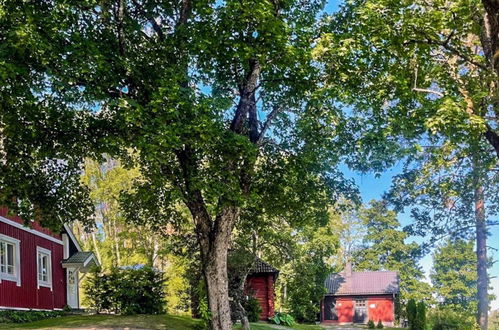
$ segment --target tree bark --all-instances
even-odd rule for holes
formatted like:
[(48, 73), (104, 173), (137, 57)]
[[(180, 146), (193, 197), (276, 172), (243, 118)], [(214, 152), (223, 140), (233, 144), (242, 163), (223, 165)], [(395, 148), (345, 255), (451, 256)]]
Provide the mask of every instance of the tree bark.
[(476, 231), (476, 243), (477, 265), (477, 273), (478, 279), (477, 288), (478, 302), (477, 321), (481, 330), (487, 330), (488, 326), (488, 288), (487, 259), (487, 248), (486, 246), (487, 234), (484, 197), (484, 190), (483, 186), (479, 184), (479, 185), (475, 187), (475, 209)]
[[(232, 324), (230, 312), (228, 285), (227, 262), (227, 258), (233, 226), (239, 214), (239, 208), (232, 206), (225, 207), (214, 221), (209, 232), (198, 231), (203, 269), (207, 287), (208, 303), (211, 314), (211, 329), (216, 330), (228, 330), (232, 329)], [(201, 217), (194, 216), (197, 221), (197, 227), (211, 224), (211, 219), (200, 213)]]
[(97, 242), (94, 231), (92, 231), (91, 235), (92, 241), (94, 248), (94, 249), (96, 253), (97, 259), (100, 264), (102, 264), (102, 260), (99, 247), (98, 248)]

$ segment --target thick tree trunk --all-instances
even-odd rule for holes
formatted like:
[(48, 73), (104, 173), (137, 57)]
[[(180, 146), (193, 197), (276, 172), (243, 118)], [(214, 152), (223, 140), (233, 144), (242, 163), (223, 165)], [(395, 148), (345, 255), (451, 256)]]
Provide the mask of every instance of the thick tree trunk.
[(484, 190), (483, 186), (479, 185), (475, 187), (475, 210), (476, 232), (476, 243), (477, 265), (478, 285), (477, 283), (478, 306), (477, 321), (481, 330), (487, 330), (488, 326), (488, 293), (487, 254), (487, 248), (486, 246), (487, 234), (484, 197)]
[[(229, 286), (227, 270), (227, 259), (232, 231), (235, 222), (239, 215), (239, 209), (233, 206), (223, 207), (223, 209), (213, 222), (205, 211), (200, 214), (193, 214), (195, 219), (202, 260), (203, 272), (205, 277), (207, 288), (208, 304), (211, 314), (211, 329), (216, 330), (232, 330), (232, 325), (229, 300)], [(210, 227), (209, 231), (205, 230)]]
[(230, 311), (228, 288), (227, 263), (227, 254), (229, 243), (230, 242), (226, 241), (224, 242), (220, 242), (208, 253), (213, 256), (206, 262), (204, 271), (207, 285), (208, 303), (211, 314), (211, 328), (214, 330), (230, 330), (232, 326)]

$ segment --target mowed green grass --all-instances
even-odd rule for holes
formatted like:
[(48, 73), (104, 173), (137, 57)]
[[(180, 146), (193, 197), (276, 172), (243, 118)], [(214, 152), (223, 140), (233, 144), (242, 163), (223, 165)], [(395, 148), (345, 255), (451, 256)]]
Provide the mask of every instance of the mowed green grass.
[[(287, 329), (306, 330), (324, 330), (324, 328), (320, 326), (315, 325), (297, 324)], [(276, 328), (271, 326), (271, 325), (261, 322), (259, 323), (251, 323), (251, 329), (254, 330), (275, 330)], [(237, 325), (233, 329), (238, 330), (242, 329), (242, 327)]]
[[(76, 315), (47, 319), (31, 323), (17, 324), (0, 324), (0, 329), (76, 329), (80, 328), (103, 329), (122, 329), (126, 328), (139, 329), (154, 329), (181, 330), (194, 329), (201, 322), (188, 316), (160, 315), (139, 315), (129, 316), (107, 315)], [(251, 323), (251, 330), (267, 330), (276, 329), (265, 323)], [(304, 330), (324, 330), (324, 328), (314, 325), (295, 325), (291, 329)], [(241, 326), (234, 326), (235, 330), (241, 329)]]
[(76, 315), (47, 319), (30, 323), (18, 324), (0, 324), (0, 329), (59, 329), (98, 328), (110, 328), (121, 329), (125, 328), (144, 329), (169, 329), (182, 330), (193, 329), (200, 321), (187, 316), (159, 315), (135, 315), (131, 316), (111, 315)]

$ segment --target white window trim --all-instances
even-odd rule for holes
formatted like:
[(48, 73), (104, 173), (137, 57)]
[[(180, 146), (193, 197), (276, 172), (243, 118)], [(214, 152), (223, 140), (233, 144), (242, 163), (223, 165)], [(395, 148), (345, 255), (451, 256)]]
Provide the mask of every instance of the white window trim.
[[(52, 282), (53, 278), (52, 273), (52, 258), (51, 251), (47, 249), (37, 246), (37, 252), (36, 256), (37, 270), (36, 274), (37, 280), (37, 288), (44, 287), (48, 287), (52, 291), (53, 287)], [(48, 274), (48, 281), (41, 281), (39, 278), (39, 272), (40, 268), (39, 261), (39, 254), (44, 254), (48, 256), (48, 271), (47, 276)]]
[(1, 284), (2, 280), (16, 282), (16, 286), (21, 286), (21, 273), (20, 250), (20, 240), (16, 239), (12, 237), (1, 234), (0, 235), (0, 241), (4, 241), (6, 242), (14, 245), (15, 261), (15, 275), (11, 275), (0, 273), (0, 282)]

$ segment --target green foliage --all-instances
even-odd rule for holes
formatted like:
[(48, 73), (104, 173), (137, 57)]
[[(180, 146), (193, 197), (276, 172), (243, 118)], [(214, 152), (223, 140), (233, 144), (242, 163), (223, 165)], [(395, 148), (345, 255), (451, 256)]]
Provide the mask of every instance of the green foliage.
[[(363, 238), (362, 244), (354, 253), (352, 258), (355, 262), (355, 270), (389, 270), (398, 272), (400, 281), (400, 291), (399, 301), (403, 304), (412, 298), (419, 300), (431, 296), (431, 289), (429, 285), (423, 281), (424, 277), (424, 273), (418, 263), (423, 254), (421, 247), (416, 242), (405, 243), (409, 235), (403, 231), (397, 218), (396, 212), (389, 210), (385, 201), (373, 201), (369, 203), (369, 208), (363, 208), (358, 212), (358, 216), (362, 221), (366, 229), (366, 233)], [(398, 318), (402, 315), (400, 306), (396, 311), (396, 315)]]
[(422, 301), (416, 303), (415, 299), (410, 299), (407, 304), (407, 317), (409, 325), (409, 330), (426, 330), (426, 304)]
[(131, 268), (124, 269), (114, 268), (110, 271), (106, 273), (100, 273), (98, 270), (94, 271), (90, 278), (85, 284), (84, 288), (86, 296), (91, 306), (100, 312), (105, 310), (127, 315), (134, 314), (158, 314), (163, 312), (164, 308), (164, 281), (162, 273), (150, 267), (142, 267), (137, 269)]
[(376, 328), (380, 329), (384, 328), (383, 324), (380, 319), (377, 324)]
[[(133, 1), (105, 2), (35, 2), (28, 4), (15, 0), (1, 5), (0, 36), (2, 43), (0, 54), (1, 103), (0, 126), (8, 164), (2, 167), (0, 182), (1, 202), (17, 197), (25, 204), (24, 213), (33, 213), (37, 206), (52, 224), (58, 225), (61, 219), (89, 218), (92, 210), (85, 187), (79, 185), (78, 175), (83, 157), (100, 158), (103, 152), (118, 158), (141, 174), (130, 190), (121, 190), (123, 217), (133, 223), (150, 220), (152, 229), (167, 223), (176, 226), (193, 219), (197, 236), (207, 238), (201, 248), (225, 251), (231, 234), (240, 221), (266, 218), (267, 222), (285, 217), (293, 229), (326, 220), (328, 203), (353, 190), (337, 168), (342, 160), (345, 142), (343, 114), (336, 106), (330, 95), (322, 90), (321, 73), (311, 54), (317, 37), (317, 20), (325, 1), (245, 1), (229, 0), (218, 2)], [(201, 255), (214, 257), (201, 263), (202, 267), (216, 260), (214, 252), (206, 251)], [(190, 214), (183, 213), (180, 205), (189, 209)]]
[(198, 301), (197, 311), (196, 311), (200, 318), (202, 322), (196, 327), (201, 330), (209, 329), (211, 321), (211, 313), (209, 309), (205, 281), (202, 280), (197, 283), (197, 287), (195, 287), (197, 297)]
[(447, 306), (454, 310), (473, 315), (477, 312), (477, 304), (476, 300), (477, 290), (477, 276), (476, 267), (477, 259), (473, 241), (457, 240), (454, 241), (448, 240), (437, 248), (433, 254), (433, 268), (430, 276), (435, 290), (440, 299), (438, 300), (442, 305)]
[(370, 319), (367, 323), (367, 327), (370, 329), (375, 329), (375, 325), (374, 321)]
[(490, 329), (493, 330), (499, 330), (499, 310), (496, 309), (490, 313), (489, 318)]
[(319, 303), (325, 292), (324, 282), (327, 276), (332, 272), (332, 268), (328, 262), (328, 258), (335, 253), (338, 245), (338, 240), (337, 235), (333, 230), (332, 224), (328, 224), (318, 228), (310, 227), (299, 235), (294, 235), (295, 255), (291, 262), (291, 269), (286, 279), (286, 284), (288, 295), (287, 308), (297, 321), (306, 323), (315, 322), (320, 309)]
[(431, 329), (436, 330), (478, 330), (479, 328), (476, 323), (476, 319), (475, 315), (465, 314), (450, 307), (442, 307), (438, 308), (429, 310), (428, 317), (428, 325)]
[(277, 312), (273, 317), (269, 318), (269, 321), (275, 324), (280, 325), (288, 326), (290, 327), (296, 324), (295, 320), (292, 315), (284, 313), (281, 313)]
[(164, 271), (165, 279), (165, 289), (166, 311), (171, 314), (177, 314), (184, 313), (190, 310), (190, 297), (189, 292), (191, 289), (189, 282), (187, 273), (188, 271), (188, 265), (189, 261), (185, 258), (181, 256), (176, 256), (172, 254), (169, 254), (163, 257), (167, 260), (167, 266)]
[(417, 314), (417, 305), (414, 299), (409, 299), (409, 300), (406, 307), (407, 318), (409, 325), (410, 328), (414, 326), (417, 321), (416, 322)]
[(21, 311), (5, 310), (0, 312), (0, 323), (27, 323), (49, 318), (55, 318), (60, 317), (66, 315), (66, 311)]
[(426, 318), (426, 305), (423, 301), (419, 301), (417, 305), (417, 310), (416, 317), (413, 323), (413, 330), (426, 330), (426, 323), (427, 325)]
[(260, 317), (260, 314), (262, 311), (259, 301), (253, 296), (249, 296), (243, 306), (247, 314), (247, 315), (249, 322), (255, 322), (259, 321)]

